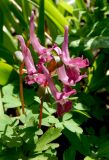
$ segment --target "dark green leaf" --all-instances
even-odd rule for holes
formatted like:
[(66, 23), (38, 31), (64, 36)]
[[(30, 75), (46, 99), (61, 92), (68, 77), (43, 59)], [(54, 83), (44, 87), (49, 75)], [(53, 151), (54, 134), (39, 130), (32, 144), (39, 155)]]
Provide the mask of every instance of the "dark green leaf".
[(38, 29), (37, 34), (41, 42), (41, 44), (43, 44), (44, 46), (45, 42), (44, 31), (44, 0), (40, 0), (40, 4), (39, 13), (38, 25)]
[(104, 143), (100, 145), (100, 147), (98, 151), (98, 155), (101, 157), (108, 157), (109, 159), (109, 141), (105, 142)]
[(103, 48), (109, 48), (109, 37), (100, 36), (92, 38), (88, 41), (87, 42), (85, 45), (88, 49), (92, 49)]
[(63, 160), (75, 160), (76, 152), (73, 146), (70, 147), (66, 150), (64, 151)]

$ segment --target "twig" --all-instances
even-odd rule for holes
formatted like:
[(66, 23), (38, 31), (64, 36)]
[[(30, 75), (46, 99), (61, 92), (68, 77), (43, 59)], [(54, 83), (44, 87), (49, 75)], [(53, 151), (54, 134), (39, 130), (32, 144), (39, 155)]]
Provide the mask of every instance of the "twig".
[(43, 105), (43, 98), (41, 96), (40, 100), (41, 102), (40, 107), (39, 120), (38, 128), (41, 128), (42, 122), (42, 117)]
[[(24, 60), (21, 64), (20, 69), (19, 67), (19, 71), (20, 77), (19, 75), (20, 83), (20, 96), (22, 108), (22, 113), (25, 114), (24, 105), (25, 107), (24, 100), (23, 87), (23, 83), (22, 78), (24, 65)], [(27, 42), (26, 46), (29, 47), (30, 43), (30, 38)]]
[(22, 108), (22, 113), (24, 114), (25, 113), (24, 108), (24, 98), (23, 94), (24, 96), (23, 91), (23, 84), (22, 77), (23, 71), (22, 71), (24, 67), (24, 63), (23, 61), (19, 69), (19, 72), (20, 76), (19, 74), (20, 84), (20, 96)]

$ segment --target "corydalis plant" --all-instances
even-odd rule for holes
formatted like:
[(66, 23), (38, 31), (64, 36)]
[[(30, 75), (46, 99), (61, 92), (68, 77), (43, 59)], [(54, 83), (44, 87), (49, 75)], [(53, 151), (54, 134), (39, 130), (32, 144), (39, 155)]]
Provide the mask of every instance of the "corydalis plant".
[[(18, 39), (20, 43), (24, 63), (27, 71), (27, 75), (25, 78), (26, 83), (30, 85), (34, 83), (36, 83), (42, 87), (48, 87), (51, 91), (51, 93), (54, 98), (57, 105), (57, 115), (60, 116), (64, 114), (66, 112), (70, 111), (72, 107), (72, 101), (69, 100), (69, 96), (70, 96), (76, 93), (76, 90), (71, 88), (71, 86), (75, 86), (77, 82), (79, 82), (81, 79), (86, 77), (86, 74), (81, 75), (81, 73), (80, 69), (86, 67), (90, 64), (89, 63), (88, 59), (83, 59), (83, 57), (71, 58), (69, 53), (68, 46), (68, 26), (65, 26), (65, 30), (64, 39), (62, 46), (62, 48), (60, 48), (55, 44), (50, 48), (49, 49), (41, 45), (38, 38), (35, 34), (34, 25), (34, 13), (33, 11), (30, 20), (30, 43), (32, 44), (33, 48), (37, 54), (39, 59), (38, 63), (36, 66), (34, 63), (31, 53), (29, 49), (26, 45), (22, 36), (20, 35), (19, 34)], [(63, 87), (60, 93), (59, 91), (58, 91), (53, 81), (54, 72), (53, 71), (55, 70), (55, 75), (57, 75), (57, 80), (58, 78), (61, 82)], [(52, 66), (53, 70), (50, 70), (52, 60), (55, 64), (60, 63), (60, 65), (58, 65)], [(56, 62), (56, 60), (55, 56), (52, 51), (55, 51), (55, 53), (58, 58), (59, 62)]]

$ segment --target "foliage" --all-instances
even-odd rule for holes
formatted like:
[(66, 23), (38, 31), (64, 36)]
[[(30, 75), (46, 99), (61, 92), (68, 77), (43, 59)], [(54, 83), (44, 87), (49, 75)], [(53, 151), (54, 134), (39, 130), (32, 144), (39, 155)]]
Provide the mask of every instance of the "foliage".
[[(78, 160), (82, 159), (87, 160), (109, 160), (109, 138), (108, 121), (109, 114), (108, 110), (109, 106), (109, 99), (108, 95), (109, 91), (109, 33), (109, 4), (108, 0), (93, 0), (91, 1), (77, 0), (71, 5), (66, 1), (59, 0), (57, 3), (52, 0), (38, 1), (40, 0), (27, 0), (26, 2), (23, 0), (1, 0), (0, 5), (0, 123), (0, 159), (3, 160), (10, 159), (15, 160), (19, 159), (26, 160), (26, 159), (33, 160), (55, 160), (59, 159), (70, 160)], [(79, 92), (69, 99), (73, 102), (72, 110), (61, 117), (56, 117), (56, 105), (53, 99), (48, 94), (44, 97), (43, 108), (42, 127), (38, 129), (40, 101), (39, 94), (40, 88), (36, 85), (29, 86), (23, 82), (24, 99), (25, 103), (25, 114), (22, 114), (21, 106), (21, 102), (19, 94), (19, 70), (20, 64), (15, 57), (14, 52), (19, 49), (17, 38), (16, 40), (16, 35), (22, 34), (26, 42), (29, 40), (29, 19), (32, 10), (35, 10), (37, 17), (35, 22), (37, 27), (36, 32), (42, 43), (43, 44), (48, 47), (54, 42), (61, 46), (63, 41), (64, 28), (65, 24), (69, 26), (69, 45), (70, 55), (73, 57), (83, 56), (89, 59), (90, 65), (88, 68), (87, 77), (86, 79), (80, 81), (74, 88)], [(30, 46), (30, 47), (35, 64), (38, 58), (36, 54)], [(56, 81), (57, 88), (60, 88), (60, 84)]]

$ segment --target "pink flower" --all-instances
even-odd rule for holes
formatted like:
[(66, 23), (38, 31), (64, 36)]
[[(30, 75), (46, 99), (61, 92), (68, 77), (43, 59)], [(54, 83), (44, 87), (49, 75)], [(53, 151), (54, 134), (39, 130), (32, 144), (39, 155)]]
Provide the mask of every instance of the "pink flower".
[(89, 66), (89, 62), (88, 59), (83, 59), (83, 57), (71, 58), (70, 59), (70, 55), (68, 49), (68, 26), (65, 26), (64, 41), (62, 47), (62, 53), (61, 57), (62, 55), (62, 60), (64, 64), (70, 66), (71, 67), (75, 67), (75, 66), (79, 68), (84, 68), (88, 66)]
[(55, 84), (54, 84), (52, 79), (49, 73), (49, 72), (46, 67), (42, 64), (42, 68), (47, 80), (49, 88), (50, 88), (51, 92), (55, 99), (57, 103), (57, 113), (59, 116), (66, 112), (67, 112), (71, 109), (72, 105), (71, 101), (68, 100), (68, 97), (71, 95), (76, 93), (76, 90), (75, 89), (71, 89), (71, 88), (65, 85), (63, 91), (61, 92), (59, 92), (55, 86)]
[(62, 67), (57, 68), (57, 71), (58, 77), (63, 83), (64, 84), (69, 86), (73, 86), (75, 83), (75, 82), (72, 78), (71, 80), (69, 74), (68, 76), (64, 65), (60, 66)]
[(31, 57), (31, 53), (29, 49), (26, 45), (22, 36), (18, 35), (17, 37), (20, 42), (20, 44), (22, 52), (24, 59), (24, 61), (28, 74), (31, 74), (29, 75), (36, 73), (36, 71), (32, 56)]
[(59, 56), (60, 56), (62, 60), (64, 65), (57, 69), (57, 73), (60, 80), (65, 84), (70, 86), (74, 85), (78, 82), (83, 78), (87, 77), (87, 75), (85, 74), (81, 75), (80, 73), (80, 69), (89, 66), (89, 62), (88, 59), (83, 59), (83, 57), (71, 58), (70, 57), (69, 51), (68, 48), (68, 28), (66, 25), (65, 28), (64, 41), (63, 43), (61, 53), (60, 50), (56, 49), (56, 52), (57, 50)]
[(58, 117), (63, 115), (65, 113), (70, 111), (72, 107), (72, 102), (71, 101), (67, 101), (62, 105), (61, 103), (57, 103), (57, 112), (56, 112), (58, 116)]
[(19, 41), (20, 41), (21, 48), (22, 52), (25, 65), (27, 70), (27, 74), (28, 74), (25, 78), (26, 83), (30, 84), (28, 85), (35, 83), (37, 83), (43, 86), (44, 84), (45, 86), (46, 80), (46, 76), (45, 78), (44, 74), (40, 73), (38, 73), (35, 67), (32, 56), (31, 57), (31, 53), (29, 49), (26, 45), (22, 36), (18, 35), (20, 36), (17, 36)]
[(30, 41), (35, 51), (38, 53), (40, 57), (38, 58), (43, 59), (44, 62), (49, 61), (52, 59), (52, 56), (50, 52), (53, 50), (54, 46), (52, 48), (48, 49), (41, 45), (39, 41), (38, 36), (37, 38), (35, 34), (34, 23), (34, 12), (32, 12), (30, 20)]
[[(31, 53), (29, 49), (26, 45), (24, 40), (22, 36), (18, 35), (18, 39), (20, 42), (23, 58), (27, 71), (27, 75), (25, 78), (26, 83), (30, 85), (34, 83), (37, 83), (42, 86), (46, 86), (46, 83), (50, 89), (53, 96), (57, 104), (57, 115), (60, 116), (64, 114), (66, 112), (70, 111), (72, 107), (72, 103), (68, 98), (72, 95), (76, 94), (76, 90), (71, 88), (71, 86), (73, 86), (83, 78), (84, 78), (88, 75), (80, 73), (80, 69), (84, 68), (90, 65), (88, 59), (84, 59), (83, 57), (71, 58), (70, 55), (68, 48), (68, 28), (66, 25), (65, 28), (64, 41), (62, 45), (62, 49), (61, 49), (56, 45), (52, 45), (54, 46), (49, 49), (48, 49), (41, 45), (38, 38), (35, 33), (34, 18), (34, 12), (32, 12), (30, 20), (30, 41), (35, 51), (37, 52), (39, 60), (36, 66), (35, 67), (34, 62)], [(52, 77), (54, 73), (57, 73), (59, 79), (62, 83), (64, 87), (63, 86), (63, 90), (60, 92), (58, 91), (53, 81)], [(54, 56), (52, 51), (55, 51), (57, 55)], [(44, 66), (48, 66), (48, 70), (46, 67)], [(57, 72), (52, 72), (55, 70)], [(50, 75), (49, 71), (52, 73)], [(51, 67), (51, 71), (50, 71), (50, 67)]]
[(29, 85), (36, 83), (37, 83), (42, 86), (45, 86), (46, 82), (46, 78), (44, 74), (39, 73), (35, 73), (37, 74), (27, 75), (25, 78), (25, 82)]

